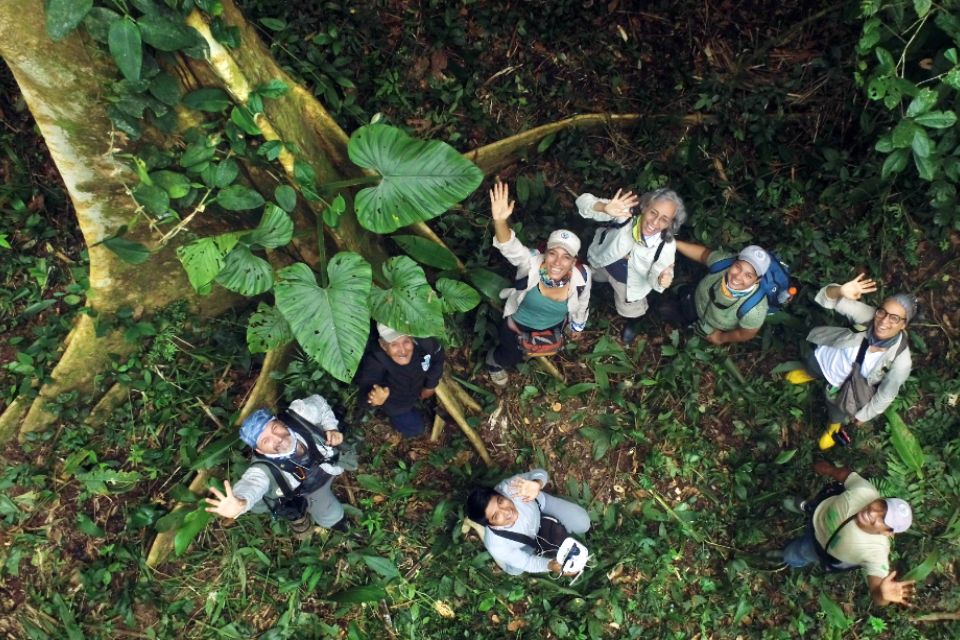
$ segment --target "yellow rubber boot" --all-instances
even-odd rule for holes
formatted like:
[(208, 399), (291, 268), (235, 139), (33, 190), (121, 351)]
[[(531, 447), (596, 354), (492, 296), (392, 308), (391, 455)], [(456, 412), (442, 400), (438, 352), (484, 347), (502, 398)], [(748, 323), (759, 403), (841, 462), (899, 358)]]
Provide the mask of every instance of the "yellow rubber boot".
[(831, 423), (823, 434), (822, 433), (819, 439), (819, 446), (820, 450), (826, 450), (835, 446), (836, 442), (834, 435), (840, 431), (841, 427), (841, 423)]
[(786, 380), (792, 384), (797, 385), (804, 384), (813, 381), (815, 378), (809, 374), (803, 367), (789, 371), (785, 376)]

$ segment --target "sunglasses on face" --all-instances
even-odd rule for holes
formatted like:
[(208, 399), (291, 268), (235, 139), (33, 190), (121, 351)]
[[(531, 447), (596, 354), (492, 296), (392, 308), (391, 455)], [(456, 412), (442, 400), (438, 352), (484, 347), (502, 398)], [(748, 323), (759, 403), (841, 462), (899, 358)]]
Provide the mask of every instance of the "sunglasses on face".
[(875, 316), (878, 321), (882, 321), (884, 318), (888, 318), (894, 324), (899, 324), (900, 322), (905, 320), (905, 318), (899, 315), (892, 313), (887, 312), (883, 307), (878, 307), (875, 312)]

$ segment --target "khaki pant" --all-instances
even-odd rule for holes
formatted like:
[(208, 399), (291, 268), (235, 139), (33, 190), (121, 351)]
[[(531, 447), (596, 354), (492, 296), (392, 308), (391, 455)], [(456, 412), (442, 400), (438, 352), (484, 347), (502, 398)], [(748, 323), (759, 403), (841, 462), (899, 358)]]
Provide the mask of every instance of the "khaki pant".
[(628, 302), (626, 298), (627, 289), (626, 283), (622, 283), (609, 276), (605, 268), (601, 267), (593, 270), (593, 280), (596, 282), (607, 282), (613, 290), (614, 294), (614, 300), (617, 313), (622, 317), (629, 318), (638, 318), (644, 315), (648, 309), (648, 303), (645, 297), (636, 301)]

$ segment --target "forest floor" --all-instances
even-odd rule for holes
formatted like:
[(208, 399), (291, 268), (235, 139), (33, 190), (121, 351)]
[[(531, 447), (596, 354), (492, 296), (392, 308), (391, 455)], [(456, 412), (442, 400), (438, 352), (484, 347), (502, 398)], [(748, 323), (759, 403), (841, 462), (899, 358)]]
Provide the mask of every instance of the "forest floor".
[[(352, 413), (356, 391), (333, 382), (300, 356), (284, 374), (286, 400), (318, 391), (339, 407), (359, 442), (362, 468), (337, 484), (361, 535), (348, 541), (321, 531), (306, 543), (290, 539), (283, 524), (253, 517), (210, 525), (191, 548), (151, 571), (143, 557), (167, 510), (178, 500), (192, 500), (185, 488), (204, 451), (236, 413), (260, 368), (244, 344), (245, 313), (198, 327), (177, 307), (133, 332), (143, 348), (111, 374), (128, 385), (129, 397), (107, 433), (79, 426), (88, 409), (81, 398), (63, 398), (60, 428), (6, 454), (0, 501), (0, 635), (11, 638), (75, 637), (618, 638), (848, 637), (879, 638), (957, 637), (960, 588), (956, 549), (960, 525), (960, 443), (957, 439), (960, 347), (959, 235), (920, 223), (918, 212), (891, 206), (911, 194), (874, 192), (857, 168), (873, 161), (873, 138), (860, 129), (864, 99), (852, 79), (858, 24), (854, 8), (842, 4), (654, 3), (637, 11), (632, 2), (436, 3), (391, 0), (302, 4), (251, 0), (241, 3), (281, 63), (314, 90), (348, 132), (377, 114), (424, 137), (443, 139), (464, 151), (576, 112), (640, 113), (638, 127), (561, 135), (501, 174), (519, 199), (515, 228), (532, 245), (562, 224), (590, 239), (593, 229), (573, 214), (576, 194), (671, 186), (685, 198), (692, 217), (681, 237), (731, 249), (755, 241), (778, 250), (802, 287), (798, 299), (751, 343), (718, 349), (647, 316), (638, 343), (624, 348), (608, 288), (597, 286), (586, 339), (554, 358), (564, 381), (524, 364), (505, 390), (494, 389), (482, 370), (499, 312), (486, 304), (449, 326), (451, 368), (484, 408), (470, 418), (496, 463), (486, 470), (449, 419), (440, 442), (401, 442), (381, 420)], [(58, 176), (5, 68), (0, 106), (0, 237), (13, 248), (0, 248), (0, 364), (0, 409), (48, 375), (86, 287), (84, 246)], [(824, 282), (842, 282), (863, 270), (880, 279), (887, 293), (904, 287), (919, 296), (923, 313), (911, 330), (914, 372), (894, 406), (922, 450), (921, 469), (913, 468), (884, 418), (857, 431), (853, 446), (824, 455), (814, 451), (823, 420), (819, 388), (788, 386), (781, 374), (800, 357), (807, 328), (839, 321), (815, 307), (812, 296)], [(861, 470), (882, 488), (913, 499), (918, 522), (897, 541), (894, 565), (901, 571), (932, 563), (912, 609), (871, 609), (862, 576), (776, 570), (756, 558), (800, 533), (802, 520), (780, 509), (781, 498), (815, 493), (820, 484), (809, 466), (822, 457)], [(493, 567), (476, 539), (459, 531), (461, 504), (469, 488), (534, 466), (549, 470), (555, 492), (587, 506), (596, 525), (585, 538), (597, 562), (574, 586), (546, 578), (511, 578)], [(430, 224), (469, 265), (513, 275), (491, 246), (485, 183), (465, 204)], [(237, 450), (218, 475), (235, 479), (246, 461)], [(681, 261), (677, 282), (695, 281), (702, 272)]]

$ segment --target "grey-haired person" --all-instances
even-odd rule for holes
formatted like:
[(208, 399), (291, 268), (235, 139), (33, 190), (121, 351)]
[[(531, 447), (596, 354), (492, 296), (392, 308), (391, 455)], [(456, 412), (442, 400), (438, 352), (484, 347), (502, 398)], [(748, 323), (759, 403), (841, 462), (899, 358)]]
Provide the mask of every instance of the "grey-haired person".
[(579, 339), (588, 319), (591, 284), (591, 273), (589, 267), (577, 264), (577, 257), (581, 246), (579, 238), (569, 230), (557, 229), (548, 236), (545, 253), (524, 246), (510, 227), (508, 221), (514, 210), (515, 202), (509, 200), (509, 190), (506, 184), (498, 182), (489, 192), (495, 235), (493, 244), (516, 269), (515, 286), (504, 290), (499, 294), (505, 299), (502, 323), (499, 328), (498, 345), (487, 354), (486, 365), (492, 381), (499, 386), (505, 386), (509, 380), (507, 370), (522, 361), (525, 353), (520, 344), (519, 337), (534, 331), (560, 331), (566, 324), (567, 336), (575, 341)]
[(242, 422), (239, 438), (254, 451), (254, 462), (245, 471), (235, 486), (225, 480), (223, 492), (211, 487), (212, 497), (206, 499), (207, 511), (228, 519), (234, 519), (247, 512), (264, 513), (271, 511), (268, 503), (272, 504), (284, 497), (283, 491), (266, 464), (272, 464), (278, 467), (289, 488), (295, 490), (304, 482), (317, 487), (305, 496), (308, 505), (303, 524), (309, 526), (306, 514), (315, 524), (344, 532), (347, 528), (342, 506), (332, 492), (331, 484), (334, 477), (343, 473), (343, 468), (331, 461), (334, 457), (334, 448), (342, 443), (343, 435), (338, 429), (338, 420), (326, 400), (317, 394), (292, 402), (288, 410), (314, 427), (305, 431), (300, 425), (289, 424), (281, 417), (264, 408), (255, 411)]
[(814, 472), (843, 484), (843, 491), (814, 504), (792, 498), (785, 499), (784, 504), (791, 511), (805, 513), (810, 517), (803, 535), (787, 543), (782, 556), (784, 563), (793, 568), (801, 568), (820, 561), (836, 572), (860, 567), (866, 577), (874, 603), (881, 606), (893, 603), (905, 604), (914, 591), (914, 581), (896, 581), (896, 572), (889, 567), (889, 554), (894, 535), (906, 531), (912, 525), (913, 513), (909, 504), (900, 498), (883, 498), (874, 485), (851, 470), (820, 461), (814, 465)]
[[(637, 325), (634, 320), (644, 315), (648, 309), (647, 297), (651, 291), (662, 292), (673, 282), (676, 247), (674, 236), (687, 219), (687, 213), (682, 199), (672, 189), (662, 188), (638, 196), (630, 191), (618, 190), (612, 198), (599, 198), (589, 193), (583, 193), (576, 200), (579, 214), (583, 217), (608, 223), (596, 231), (587, 252), (588, 261), (593, 270), (593, 277), (596, 282), (607, 282), (613, 291), (616, 311), (620, 316), (628, 319), (621, 334), (625, 343), (630, 345), (637, 335)], [(633, 208), (639, 208), (639, 214), (634, 215)]]
[[(805, 339), (817, 346), (806, 361), (806, 367), (789, 372), (786, 377), (793, 385), (820, 379), (825, 381), (828, 424), (819, 441), (820, 449), (826, 449), (849, 442), (850, 436), (844, 429), (844, 424), (862, 425), (884, 412), (896, 397), (912, 371), (912, 361), (905, 329), (917, 312), (917, 300), (909, 294), (899, 293), (885, 298), (879, 306), (874, 307), (859, 300), (865, 295), (877, 291), (877, 283), (862, 273), (845, 284), (828, 284), (819, 291), (815, 299), (822, 307), (836, 311), (855, 324), (853, 328), (828, 326), (815, 327)], [(859, 361), (860, 374), (873, 391), (872, 398), (853, 412), (839, 406), (836, 401), (841, 388), (850, 376)]]

